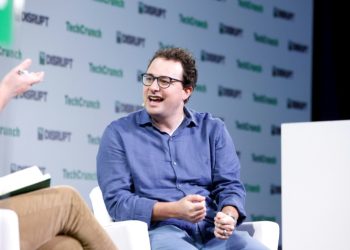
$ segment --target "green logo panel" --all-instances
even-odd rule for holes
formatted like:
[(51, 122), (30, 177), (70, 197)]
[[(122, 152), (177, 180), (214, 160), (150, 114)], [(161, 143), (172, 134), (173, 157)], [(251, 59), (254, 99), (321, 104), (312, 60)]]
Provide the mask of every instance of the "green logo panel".
[(0, 1), (0, 44), (7, 45), (11, 44), (13, 39), (13, 26), (12, 21), (13, 23), (13, 15), (12, 17), (13, 10), (12, 12), (13, 8), (12, 0), (3, 1)]

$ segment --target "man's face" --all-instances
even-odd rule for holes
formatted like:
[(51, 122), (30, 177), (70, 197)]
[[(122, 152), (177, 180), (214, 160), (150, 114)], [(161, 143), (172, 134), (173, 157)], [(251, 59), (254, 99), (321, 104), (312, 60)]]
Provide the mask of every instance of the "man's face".
[[(159, 87), (156, 79), (151, 86), (144, 86), (143, 88), (144, 102), (145, 108), (150, 115), (155, 118), (161, 119), (174, 118), (182, 116), (183, 112), (184, 102), (192, 93), (192, 88), (188, 88), (184, 89), (181, 82), (172, 82), (169, 87), (164, 89)], [(156, 58), (150, 65), (147, 71), (147, 73), (152, 75), (156, 77), (161, 76), (166, 76), (182, 81), (183, 69), (181, 63), (176, 61), (171, 60), (167, 60), (163, 58)]]

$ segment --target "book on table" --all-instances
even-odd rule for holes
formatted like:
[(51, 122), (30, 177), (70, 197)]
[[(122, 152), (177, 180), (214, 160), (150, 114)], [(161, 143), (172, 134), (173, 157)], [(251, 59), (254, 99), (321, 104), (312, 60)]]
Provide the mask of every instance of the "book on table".
[(43, 174), (38, 166), (33, 166), (14, 172), (4, 176), (0, 177), (0, 199), (2, 199), (21, 194), (29, 192), (48, 187), (50, 186), (51, 178), (50, 174)]

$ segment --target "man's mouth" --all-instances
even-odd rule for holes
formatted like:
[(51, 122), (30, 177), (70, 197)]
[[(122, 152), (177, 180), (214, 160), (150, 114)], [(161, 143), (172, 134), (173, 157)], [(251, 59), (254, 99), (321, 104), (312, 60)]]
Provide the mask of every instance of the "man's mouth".
[(156, 96), (148, 96), (148, 100), (152, 102), (162, 102), (164, 99), (162, 97)]

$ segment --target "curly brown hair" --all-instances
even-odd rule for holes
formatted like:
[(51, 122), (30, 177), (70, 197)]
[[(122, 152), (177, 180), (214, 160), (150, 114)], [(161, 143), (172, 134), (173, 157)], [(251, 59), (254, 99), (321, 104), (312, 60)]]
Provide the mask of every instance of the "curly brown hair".
[(150, 64), (157, 58), (163, 58), (169, 60), (173, 60), (181, 63), (183, 68), (183, 87), (192, 87), (194, 91), (197, 81), (197, 73), (196, 62), (193, 56), (188, 50), (181, 48), (164, 48), (166, 49), (161, 49), (156, 52), (153, 57), (150, 61), (147, 68), (149, 68)]

